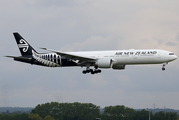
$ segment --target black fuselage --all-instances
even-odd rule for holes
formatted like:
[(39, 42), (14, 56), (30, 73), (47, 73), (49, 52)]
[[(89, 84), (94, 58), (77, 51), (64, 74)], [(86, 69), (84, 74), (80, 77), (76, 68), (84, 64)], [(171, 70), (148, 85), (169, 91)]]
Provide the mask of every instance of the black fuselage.
[[(23, 56), (28, 58), (30, 59), (15, 58), (13, 59), (16, 61), (27, 63), (31, 64), (32, 65), (39, 65), (49, 67), (65, 67), (72, 66), (76, 66), (78, 65), (74, 62), (68, 59), (64, 58), (56, 59), (52, 59), (48, 60), (47, 58), (47, 60), (45, 59), (43, 63), (43, 60), (39, 61), (38, 60), (33, 58), (34, 57), (28, 56)], [(60, 61), (62, 62), (59, 62)]]

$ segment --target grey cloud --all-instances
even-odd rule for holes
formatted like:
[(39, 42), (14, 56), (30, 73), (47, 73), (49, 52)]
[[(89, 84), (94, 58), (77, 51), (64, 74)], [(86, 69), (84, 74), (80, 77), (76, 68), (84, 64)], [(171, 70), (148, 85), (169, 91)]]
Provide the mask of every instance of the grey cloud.
[(177, 44), (173, 42), (167, 42), (166, 45), (169, 46), (176, 46)]
[(153, 37), (154, 40), (158, 42), (159, 46), (160, 45), (165, 41), (161, 39), (157, 39)]

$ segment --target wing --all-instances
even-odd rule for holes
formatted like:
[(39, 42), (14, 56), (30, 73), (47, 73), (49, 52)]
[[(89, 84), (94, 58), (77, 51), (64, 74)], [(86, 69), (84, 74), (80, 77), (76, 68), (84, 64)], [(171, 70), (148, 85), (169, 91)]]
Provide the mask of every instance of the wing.
[(91, 64), (96, 62), (97, 58), (93, 57), (78, 55), (65, 52), (57, 51), (45, 48), (40, 48), (42, 49), (53, 52), (63, 57), (65, 57), (74, 61), (74, 62), (77, 61), (76, 63), (78, 63), (78, 65), (84, 65)]

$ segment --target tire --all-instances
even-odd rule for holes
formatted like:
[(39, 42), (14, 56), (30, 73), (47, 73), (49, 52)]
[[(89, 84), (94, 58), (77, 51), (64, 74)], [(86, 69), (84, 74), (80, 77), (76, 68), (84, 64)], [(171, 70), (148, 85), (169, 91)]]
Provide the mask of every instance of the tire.
[(81, 72), (84, 74), (88, 73), (84, 70)]

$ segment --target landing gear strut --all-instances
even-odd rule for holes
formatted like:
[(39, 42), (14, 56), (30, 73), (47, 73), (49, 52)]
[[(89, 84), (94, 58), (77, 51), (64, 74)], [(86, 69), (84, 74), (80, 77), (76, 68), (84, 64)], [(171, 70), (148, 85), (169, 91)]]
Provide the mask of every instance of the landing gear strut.
[(94, 70), (89, 68), (88, 66), (85, 71), (84, 69), (82, 72), (84, 74), (89, 73), (94, 74), (101, 73), (101, 70), (99, 69), (98, 68), (96, 65)]

